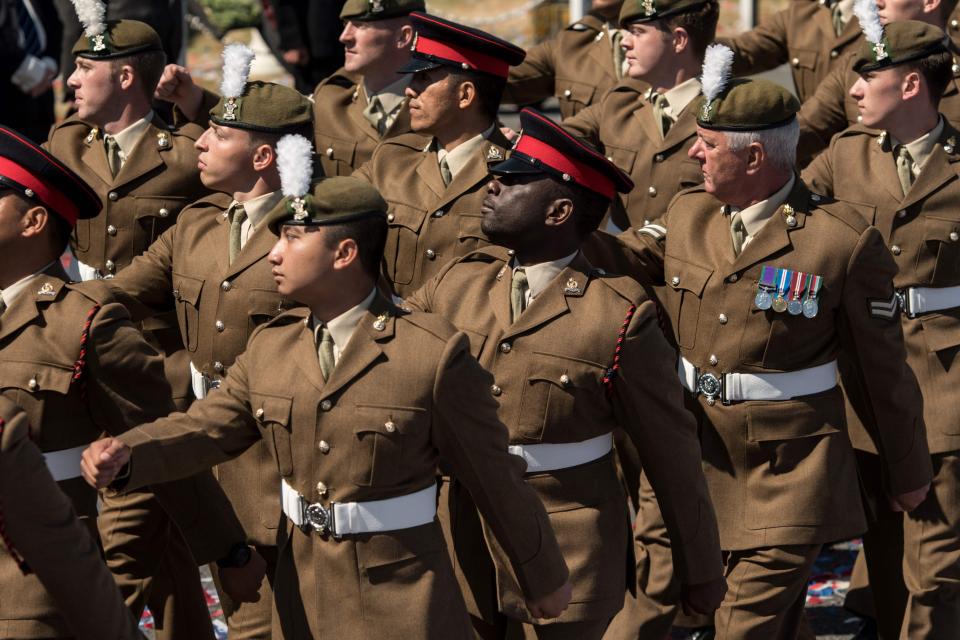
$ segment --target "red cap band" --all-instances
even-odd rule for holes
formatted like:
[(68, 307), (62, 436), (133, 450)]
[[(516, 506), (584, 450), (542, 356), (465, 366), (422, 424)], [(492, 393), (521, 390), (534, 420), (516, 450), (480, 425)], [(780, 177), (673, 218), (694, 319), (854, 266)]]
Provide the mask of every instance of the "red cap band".
[(33, 191), (42, 202), (52, 208), (53, 212), (65, 219), (71, 226), (75, 226), (79, 216), (79, 209), (72, 201), (59, 191), (52, 189), (41, 180), (18, 164), (5, 157), (0, 157), (0, 175), (4, 176)]
[(569, 175), (578, 184), (612, 200), (616, 193), (616, 188), (613, 180), (591, 167), (571, 159), (566, 155), (542, 141), (522, 133), (513, 151), (522, 153), (539, 160), (548, 166), (556, 170)]
[(458, 49), (441, 42), (418, 34), (415, 51), (427, 55), (431, 55), (458, 63), (465, 63), (473, 70), (487, 73), (504, 78), (508, 77), (510, 64), (506, 61), (469, 49)]

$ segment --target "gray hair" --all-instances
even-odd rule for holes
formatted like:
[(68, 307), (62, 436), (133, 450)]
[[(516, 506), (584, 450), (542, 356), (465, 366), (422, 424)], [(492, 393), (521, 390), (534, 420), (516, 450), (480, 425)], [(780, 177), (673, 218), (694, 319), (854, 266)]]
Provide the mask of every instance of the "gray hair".
[(795, 117), (790, 123), (771, 129), (755, 131), (725, 131), (728, 148), (732, 151), (740, 151), (752, 143), (756, 142), (761, 144), (771, 164), (781, 169), (792, 171), (796, 163), (796, 152), (799, 139), (799, 124)]

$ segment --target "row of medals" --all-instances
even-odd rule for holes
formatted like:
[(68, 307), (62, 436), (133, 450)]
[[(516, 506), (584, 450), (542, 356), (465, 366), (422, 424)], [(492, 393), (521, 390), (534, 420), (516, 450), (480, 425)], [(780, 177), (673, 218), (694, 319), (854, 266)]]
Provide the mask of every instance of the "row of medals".
[[(785, 311), (792, 315), (802, 315), (807, 318), (813, 318), (819, 313), (819, 305), (816, 298), (817, 291), (811, 291), (810, 282), (805, 286), (806, 298), (801, 300), (797, 291), (788, 301), (782, 286), (772, 286), (765, 284), (762, 279), (758, 286), (758, 290), (754, 301), (757, 308), (764, 310), (770, 309), (781, 314)], [(812, 280), (818, 277), (808, 274), (800, 273), (798, 277), (802, 280)], [(774, 282), (780, 279), (780, 275), (785, 271), (792, 275), (790, 270), (777, 269)], [(788, 284), (792, 278), (789, 274), (785, 279)], [(764, 270), (771, 269), (770, 267), (764, 267)], [(776, 291), (776, 296), (773, 295), (772, 291)]]

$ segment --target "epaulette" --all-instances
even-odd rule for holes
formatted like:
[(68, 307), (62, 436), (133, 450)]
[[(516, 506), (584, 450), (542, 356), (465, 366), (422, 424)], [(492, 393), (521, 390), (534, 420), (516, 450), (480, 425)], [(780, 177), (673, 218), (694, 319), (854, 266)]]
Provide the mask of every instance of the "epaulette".
[(859, 235), (863, 233), (871, 224), (875, 207), (869, 204), (834, 200), (823, 197), (821, 201), (816, 203), (816, 208), (822, 211)]
[(431, 142), (432, 138), (418, 133), (411, 132), (384, 139), (380, 143), (379, 147), (399, 146), (416, 150), (418, 152), (423, 151), (426, 146)]
[(447, 320), (443, 316), (433, 313), (414, 311), (398, 317), (423, 330), (441, 341), (446, 342), (456, 333), (456, 328)]
[(278, 326), (284, 326), (301, 322), (309, 318), (311, 313), (308, 307), (296, 307), (283, 312), (264, 323), (257, 328), (262, 328)]
[(629, 303), (638, 305), (650, 298), (648, 293), (641, 284), (629, 276), (608, 274), (601, 269), (594, 269), (594, 272), (600, 271), (600, 274), (591, 273), (591, 280), (603, 284)]
[(351, 88), (359, 84), (360, 78), (346, 71), (342, 67), (326, 78), (317, 86), (316, 93), (323, 87), (328, 85), (332, 85), (344, 88)]
[[(641, 95), (645, 93), (649, 88), (648, 84), (636, 79), (625, 77), (607, 91), (610, 93), (635, 93)], [(642, 102), (637, 106), (640, 107), (644, 106), (646, 102)]]
[(591, 31), (600, 31), (603, 27), (603, 21), (595, 15), (588, 14), (579, 20), (569, 25), (566, 29), (568, 31), (580, 32)]
[(871, 128), (859, 123), (857, 123), (850, 126), (835, 136), (837, 138), (850, 137), (860, 135), (867, 135), (873, 137), (875, 137), (882, 142), (885, 137), (885, 132)]
[(227, 194), (219, 192), (212, 192), (182, 208), (181, 215), (189, 210), (210, 207), (218, 208), (221, 211), (225, 211), (233, 200), (231, 196)]
[(74, 115), (70, 116), (60, 123), (54, 126), (53, 130), (57, 130), (64, 129), (76, 126), (81, 126), (89, 129), (95, 126), (80, 119), (75, 113)]
[(494, 262), (498, 261), (509, 262), (513, 254), (512, 250), (496, 245), (488, 245), (474, 250), (460, 258), (458, 262)]
[(106, 281), (98, 280), (89, 280), (91, 281), (65, 283), (64, 288), (84, 296), (97, 305), (103, 305), (115, 302), (117, 301), (116, 296)]

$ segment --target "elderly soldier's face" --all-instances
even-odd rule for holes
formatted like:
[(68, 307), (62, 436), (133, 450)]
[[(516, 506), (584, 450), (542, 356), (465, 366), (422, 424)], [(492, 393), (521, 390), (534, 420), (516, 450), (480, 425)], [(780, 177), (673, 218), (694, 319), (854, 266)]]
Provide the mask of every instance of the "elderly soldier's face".
[(371, 66), (383, 62), (396, 55), (398, 48), (405, 43), (409, 45), (409, 37), (402, 32), (401, 28), (405, 23), (403, 19), (386, 19), (388, 20), (347, 22), (338, 40), (344, 45), (345, 60), (344, 67), (348, 72), (362, 73)]
[(68, 79), (67, 84), (75, 91), (75, 104), (79, 118), (101, 126), (116, 108), (122, 82), (122, 67), (117, 68), (112, 61), (93, 60), (77, 57), (75, 70)]
[(519, 243), (534, 241), (543, 231), (547, 211), (556, 198), (549, 178), (539, 174), (531, 175), (524, 174), (495, 176), (487, 185), (487, 193), (481, 207), (481, 230), (496, 244), (517, 249)]
[(697, 131), (698, 135), (697, 140), (688, 153), (689, 157), (699, 161), (703, 175), (705, 190), (723, 202), (736, 203), (739, 185), (747, 176), (747, 162), (749, 155), (749, 147), (738, 151), (730, 150), (725, 132), (711, 130), (698, 127)]
[[(858, 110), (865, 126), (872, 127), (884, 128), (888, 118), (903, 105), (902, 96), (908, 69), (901, 66), (863, 73), (850, 89), (850, 94), (857, 102)], [(919, 76), (916, 72), (912, 74)]]
[(672, 52), (673, 37), (671, 32), (658, 28), (658, 22), (648, 22), (646, 23), (635, 23), (628, 26), (622, 42), (628, 67), (627, 75), (635, 79), (644, 79), (654, 70), (664, 57)]
[(433, 69), (414, 73), (405, 94), (410, 98), (409, 105), (411, 128), (414, 132), (434, 133), (459, 115), (458, 94), (459, 85), (444, 66)]

